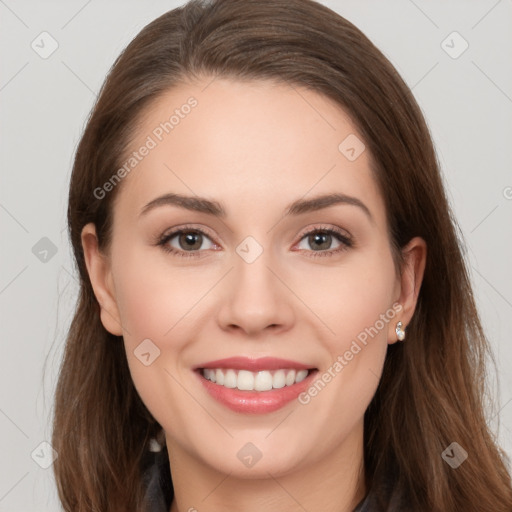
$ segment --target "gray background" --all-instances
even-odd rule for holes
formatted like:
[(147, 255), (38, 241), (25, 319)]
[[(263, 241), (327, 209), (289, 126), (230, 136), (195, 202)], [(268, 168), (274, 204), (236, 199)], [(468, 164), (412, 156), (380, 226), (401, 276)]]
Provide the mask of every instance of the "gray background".
[[(59, 508), (51, 467), (41, 468), (51, 462), (51, 448), (43, 443), (50, 440), (53, 393), (67, 327), (71, 319), (77, 288), (65, 226), (66, 196), (73, 154), (95, 95), (115, 57), (145, 24), (182, 2), (166, 1), (28, 1), (0, 0), (0, 64), (1, 152), (0, 224), (1, 234), (0, 297), (1, 323), (0, 379), (0, 511), (53, 511)], [(499, 412), (490, 422), (502, 446), (512, 457), (512, 348), (510, 336), (512, 329), (512, 105), (512, 0), (452, 1), (322, 1), (355, 24), (385, 53), (412, 89), (427, 119), (435, 142), (449, 195), (467, 246), (467, 257), (480, 312), (498, 362), (498, 372), (489, 376)], [(39, 35), (46, 30), (58, 44), (58, 49), (45, 60), (31, 47), (32, 42), (44, 46)], [(452, 56), (463, 48), (463, 40), (449, 34), (456, 30), (470, 46), (458, 58)], [(45, 38), (44, 49), (50, 49), (50, 40)]]

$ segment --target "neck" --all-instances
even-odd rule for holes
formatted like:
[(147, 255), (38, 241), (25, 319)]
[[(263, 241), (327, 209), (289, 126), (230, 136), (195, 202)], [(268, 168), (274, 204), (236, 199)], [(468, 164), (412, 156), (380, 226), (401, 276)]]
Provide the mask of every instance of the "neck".
[(173, 479), (174, 497), (170, 512), (184, 512), (208, 510), (210, 512), (224, 512), (227, 508), (247, 512), (295, 512), (299, 510), (321, 510), (325, 512), (351, 512), (365, 495), (363, 447), (363, 423), (361, 422), (343, 441), (339, 447), (316, 459), (310, 454), (311, 462), (297, 469), (277, 475), (271, 471), (267, 472), (268, 477), (254, 479), (237, 477), (234, 473), (224, 474), (207, 465), (184, 450), (178, 445), (168, 442), (167, 446)]

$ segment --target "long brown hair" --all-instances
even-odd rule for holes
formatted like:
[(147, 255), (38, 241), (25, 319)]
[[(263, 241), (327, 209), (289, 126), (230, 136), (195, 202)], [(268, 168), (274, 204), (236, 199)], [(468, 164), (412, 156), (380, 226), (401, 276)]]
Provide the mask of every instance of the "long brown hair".
[[(66, 511), (140, 511), (143, 498), (142, 461), (150, 440), (161, 428), (140, 399), (132, 382), (121, 337), (113, 336), (104, 329), (84, 261), (80, 235), (85, 223), (95, 223), (101, 250), (108, 251), (113, 201), (122, 184), (100, 200), (94, 194), (118, 169), (140, 115), (157, 96), (181, 82), (196, 77), (226, 77), (241, 80), (272, 80), (310, 89), (333, 100), (350, 115), (371, 154), (373, 171), (386, 205), (394, 256), (400, 264), (400, 250), (413, 236), (421, 236), (428, 245), (426, 268), (415, 314), (407, 329), (407, 342), (389, 345), (380, 385), (365, 415), (365, 473), (367, 488), (395, 468), (398, 484), (413, 511), (512, 511), (512, 489), (504, 455), (487, 425), (485, 405), (492, 399), (486, 379), (487, 358), (494, 361), (477, 312), (456, 226), (446, 197), (430, 133), (412, 93), (390, 63), (360, 30), (333, 11), (310, 0), (221, 0), (208, 2), (196, 0), (164, 14), (145, 27), (115, 61), (96, 101), (76, 153), (69, 190), (68, 227), (80, 280), (79, 297), (67, 341), (56, 392), (53, 444), (59, 455), (53, 466), (61, 502)], [(468, 451), (468, 458), (455, 470), (440, 455), (454, 441)]]

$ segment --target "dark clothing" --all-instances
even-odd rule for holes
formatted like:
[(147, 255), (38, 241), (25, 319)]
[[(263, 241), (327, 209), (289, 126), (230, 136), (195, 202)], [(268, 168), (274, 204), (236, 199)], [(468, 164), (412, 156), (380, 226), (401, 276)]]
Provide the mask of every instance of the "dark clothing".
[[(174, 493), (173, 489), (167, 452), (165, 446), (161, 452), (148, 452), (148, 456), (146, 462), (146, 468), (144, 474), (144, 481), (146, 485), (146, 507), (145, 512), (169, 512)], [(394, 479), (390, 477), (387, 481), (378, 486), (374, 485), (370, 490), (362, 501), (356, 507), (353, 512), (398, 512), (405, 509), (401, 504), (398, 491), (394, 486)]]
[(167, 448), (164, 446), (162, 450), (158, 452), (147, 451), (147, 458), (145, 462), (144, 481), (146, 489), (144, 505), (145, 505), (144, 512), (169, 512), (174, 493), (172, 483)]

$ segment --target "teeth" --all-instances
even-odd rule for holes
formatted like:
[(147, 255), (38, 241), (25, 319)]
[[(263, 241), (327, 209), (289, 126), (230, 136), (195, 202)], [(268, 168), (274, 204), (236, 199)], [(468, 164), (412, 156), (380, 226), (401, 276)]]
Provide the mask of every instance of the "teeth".
[(308, 370), (281, 369), (272, 371), (251, 372), (246, 370), (220, 369), (202, 369), (202, 376), (214, 383), (230, 388), (236, 388), (240, 390), (254, 391), (267, 391), (273, 389), (279, 389), (300, 382), (306, 378), (308, 374)]
[(233, 370), (227, 370), (224, 376), (224, 386), (229, 388), (233, 388), (237, 387), (237, 376), (235, 371)]

